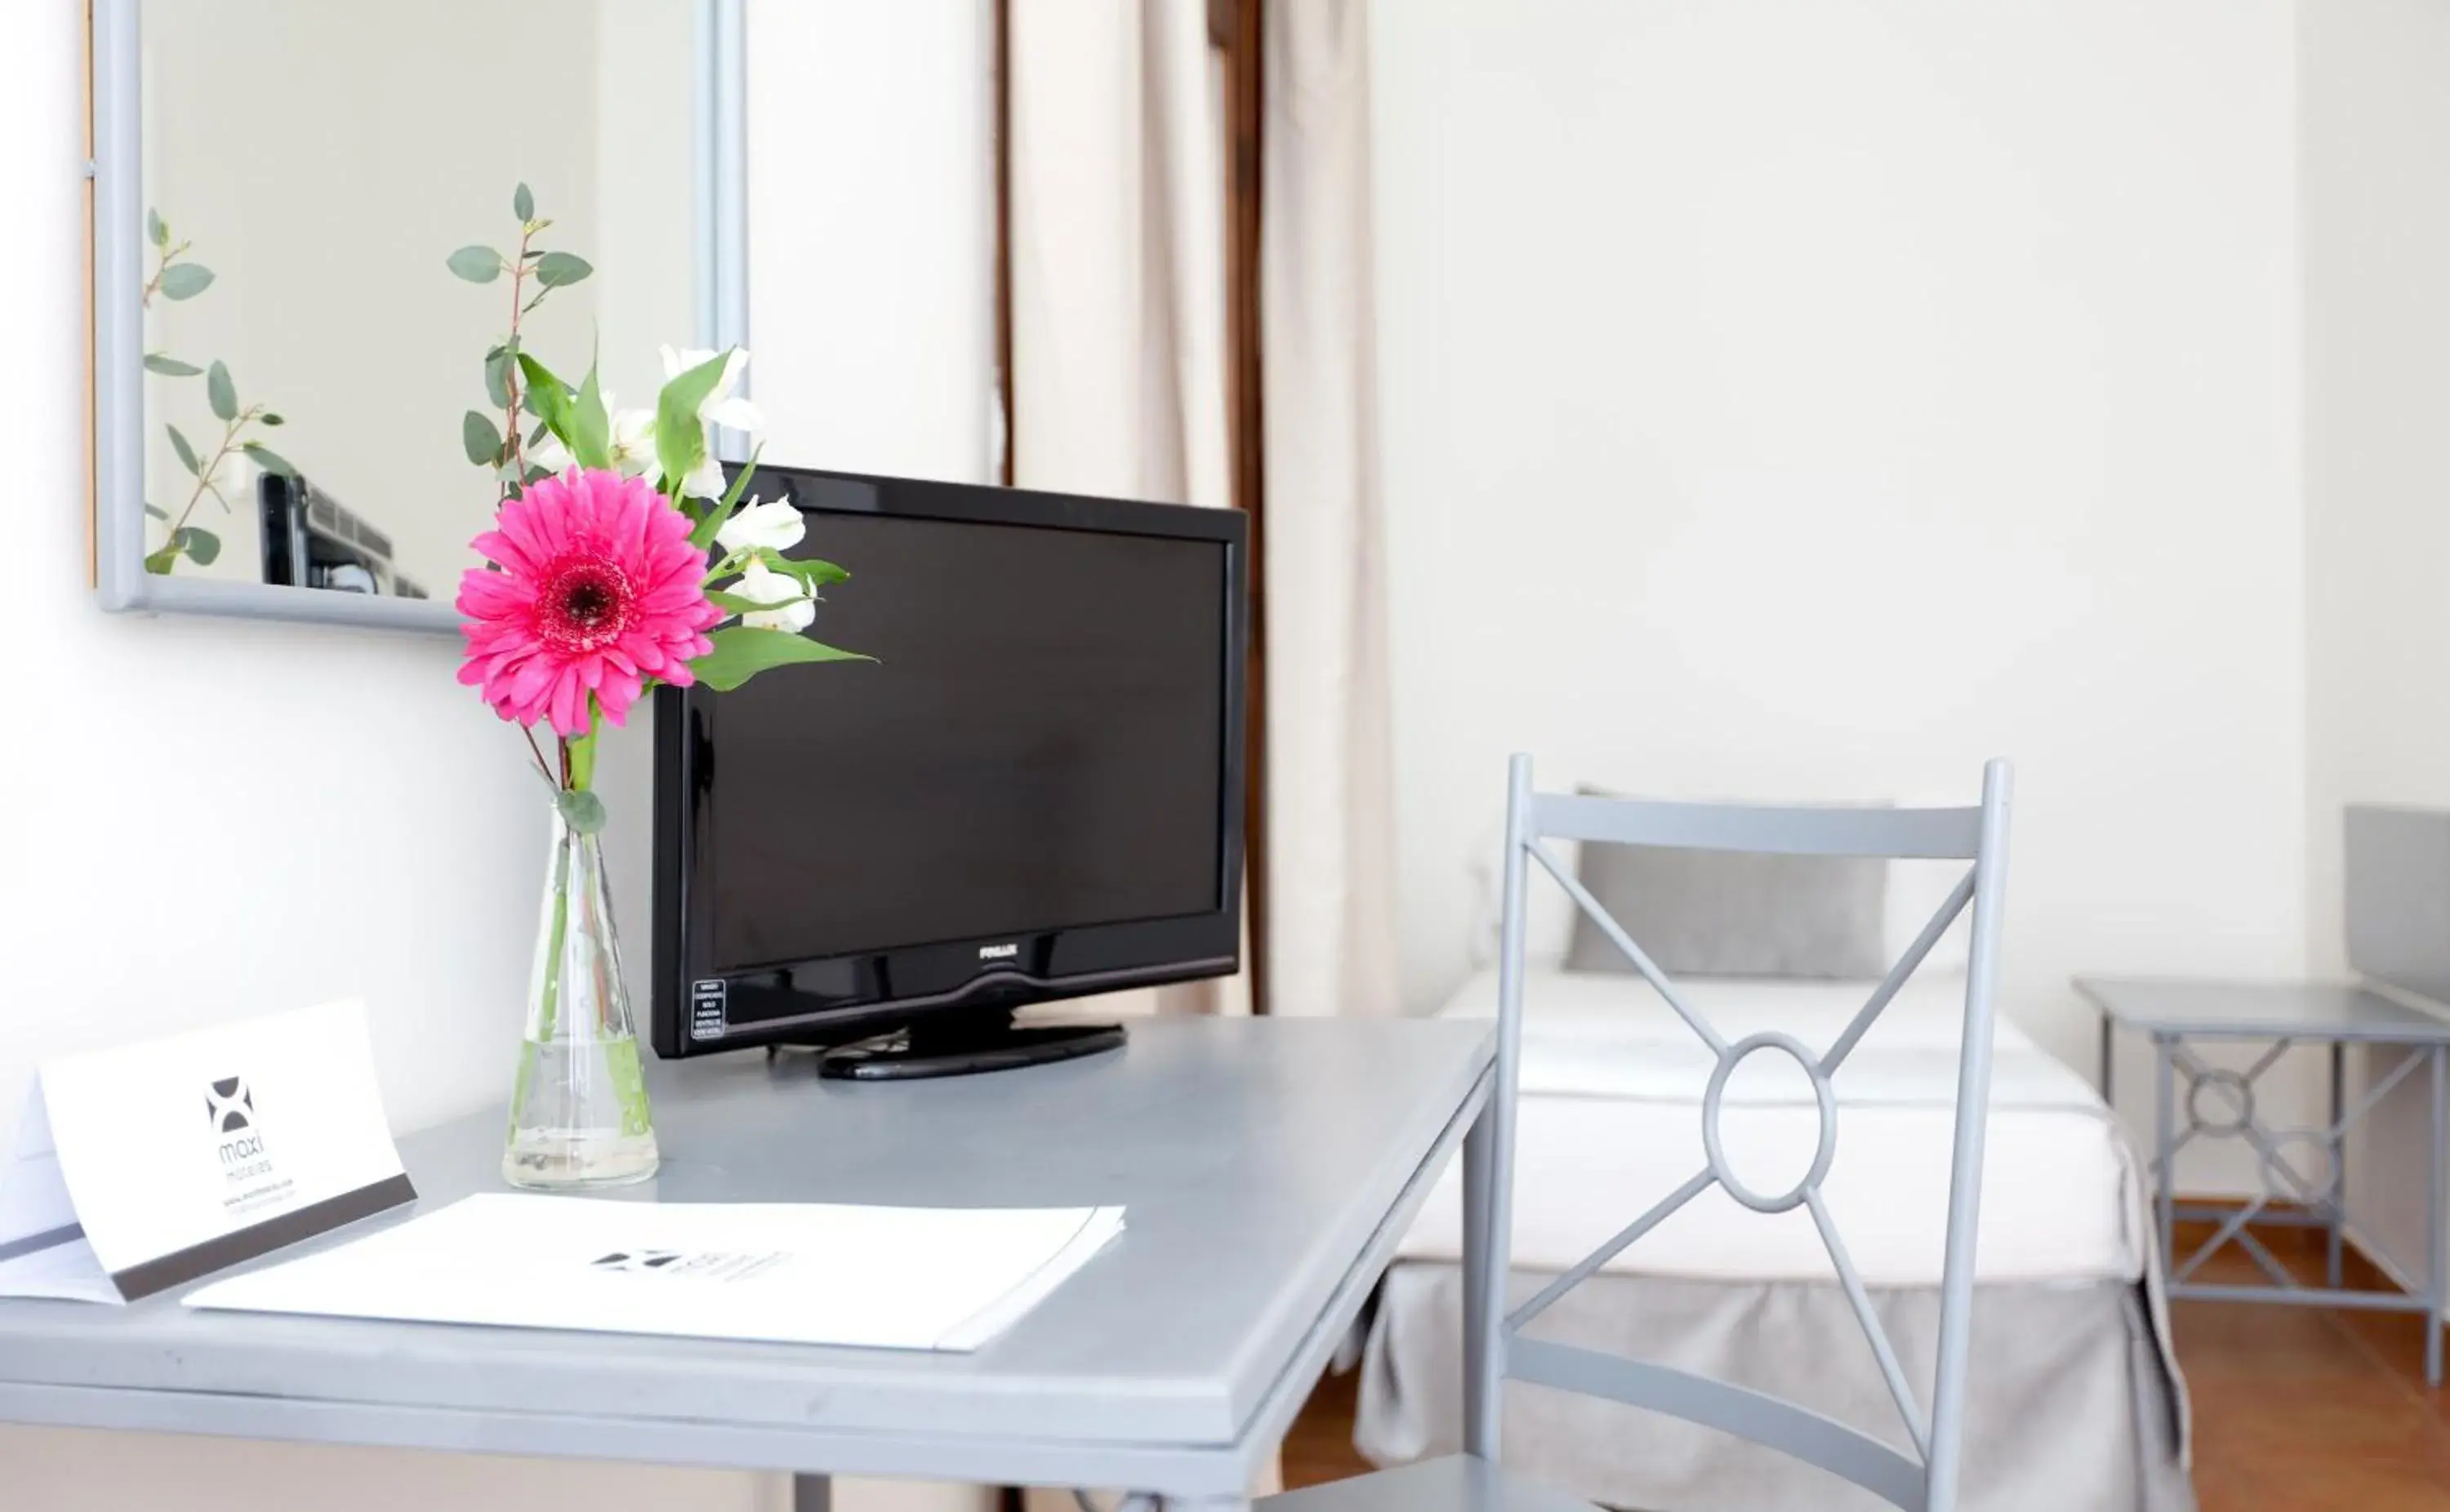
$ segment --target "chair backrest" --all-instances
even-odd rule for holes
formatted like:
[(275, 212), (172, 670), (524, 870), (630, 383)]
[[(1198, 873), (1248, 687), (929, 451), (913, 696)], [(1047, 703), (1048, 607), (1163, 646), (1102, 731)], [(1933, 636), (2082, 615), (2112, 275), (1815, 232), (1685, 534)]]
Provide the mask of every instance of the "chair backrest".
[[(1511, 761), (1505, 873), (1499, 1048), (1492, 1135), (1483, 1150), (1467, 1152), (1467, 1220), (1481, 1279), (1466, 1297), (1468, 1449), (1497, 1459), (1500, 1384), (1508, 1377), (1628, 1404), (1728, 1432), (1806, 1461), (1912, 1512), (1955, 1512), (1958, 1495), (1980, 1182), (1993, 1038), (1993, 997), (2004, 885), (2011, 769), (2002, 760), (1986, 765), (1980, 806), (1950, 809), (1779, 808), (1652, 802), (1535, 792), (1528, 757)], [(1718, 1058), (1701, 1101), (1704, 1168), (1521, 1306), (1506, 1309), (1522, 1021), (1527, 870), (1545, 869)], [(1770, 854), (1965, 860), (1970, 869), (1830, 1046), (1817, 1053), (1785, 1034), (1763, 1033), (1727, 1043), (1627, 932), (1642, 921), (1614, 920), (1543, 843), (1554, 840)], [(1760, 1213), (1809, 1210), (1917, 1454), (1910, 1457), (1882, 1440), (1777, 1396), (1663, 1366), (1523, 1336), (1525, 1325), (1641, 1237), (1713, 1185)], [(1834, 1153), (1838, 1113), (1831, 1077), (1967, 905), (1974, 909), (1959, 1063), (1935, 1366), (1927, 1413), (1871, 1303), (1820, 1192)], [(1736, 1064), (1762, 1048), (1791, 1056), (1810, 1076), (1820, 1113), (1818, 1151), (1805, 1177), (1786, 1193), (1760, 1193), (1730, 1172), (1719, 1138), (1722, 1095)]]

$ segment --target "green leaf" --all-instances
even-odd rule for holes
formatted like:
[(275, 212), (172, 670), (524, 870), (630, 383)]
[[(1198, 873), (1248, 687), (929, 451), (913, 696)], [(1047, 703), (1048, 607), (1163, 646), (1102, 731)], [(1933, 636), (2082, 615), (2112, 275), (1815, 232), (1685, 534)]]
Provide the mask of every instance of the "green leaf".
[(556, 789), (555, 804), (565, 824), (575, 833), (587, 836), (600, 832), (605, 826), (608, 817), (607, 808), (600, 797), (593, 789)]
[(531, 486), (539, 481), (552, 475), (550, 469), (532, 464), (527, 467), (522, 482), (522, 486)]
[(285, 424), (285, 417), (279, 413), (266, 411), (258, 417), (259, 423), (270, 427), (279, 427)]
[(691, 532), (690, 539), (692, 546), (701, 551), (710, 548), (718, 532), (735, 511), (753, 475), (762, 449), (761, 442), (735, 477), (727, 493), (698, 522)]
[(183, 464), (191, 474), (201, 477), (204, 473), (204, 465), (199, 455), (182, 432), (174, 425), (165, 426), (174, 451)]
[(224, 363), (215, 359), (206, 372), (206, 388), (209, 405), (216, 417), (227, 422), (236, 419), (239, 407), (233, 380)]
[(178, 545), (172, 544), (147, 554), (144, 560), (145, 569), (149, 573), (156, 575), (166, 575), (170, 574), (181, 552)]
[(479, 284), (492, 282), (499, 276), (505, 264), (502, 255), (490, 247), (479, 244), (470, 244), (452, 253), (446, 262), (450, 271), (463, 280)]
[(514, 198), (515, 216), (524, 224), (535, 220), (535, 205), (531, 189), (527, 184), (521, 183), (516, 185)]
[(217, 534), (198, 527), (188, 526), (174, 532), (173, 546), (200, 566), (208, 566), (216, 560), (221, 552), (222, 543)]
[(564, 438), (575, 461), (584, 468), (606, 469), (612, 465), (611, 450), (611, 419), (601, 393), (598, 369), (593, 363), (570, 408), (568, 432)]
[(182, 378), (195, 376), (203, 372), (202, 368), (161, 353), (147, 353), (144, 360), (146, 369), (158, 375)]
[(833, 563), (818, 559), (789, 559), (769, 548), (759, 551), (758, 556), (769, 570), (792, 576), (811, 590), (847, 580), (850, 575), (847, 571)]
[(812, 592), (775, 603), (768, 603), (746, 597), (737, 593), (717, 590), (707, 590), (705, 595), (710, 602), (731, 614), (745, 614), (781, 609), (814, 597)]
[(576, 255), (566, 252), (555, 251), (547, 253), (538, 261), (535, 270), (537, 280), (545, 288), (556, 288), (574, 284), (587, 279), (593, 271), (592, 264)]
[(568, 385), (538, 361), (523, 353), (517, 359), (527, 381), (521, 406), (570, 445), (572, 397)]
[(705, 428), (697, 413), (720, 383), (729, 354), (721, 353), (668, 380), (657, 400), (656, 448), (661, 475), (677, 485), (704, 460), (706, 453)]
[(169, 241), (169, 230), (165, 223), (155, 209), (148, 208), (146, 215), (147, 235), (151, 244), (158, 248), (165, 248)]
[(510, 356), (497, 348), (484, 362), (485, 384), (489, 397), (496, 406), (507, 409), (511, 402), (509, 384)]
[(249, 441), (243, 444), (243, 449), (246, 456), (264, 471), (283, 477), (296, 478), (299, 475), (295, 466), (278, 454), (260, 443)]
[(851, 660), (873, 661), (870, 657), (834, 648), (795, 633), (775, 630), (736, 626), (715, 630), (710, 636), (714, 649), (690, 664), (695, 678), (716, 691), (732, 691), (760, 671), (787, 665)]
[(147, 501), (144, 506), (146, 514), (150, 517), (167, 522), (171, 517), (168, 512)]
[(464, 451), (471, 464), (489, 467), (496, 465), (503, 450), (503, 439), (499, 430), (492, 419), (480, 412), (470, 410), (463, 415), (462, 431)]
[(203, 293), (214, 281), (215, 276), (209, 268), (196, 262), (178, 262), (165, 269), (161, 275), (160, 289), (165, 296), (173, 300), (185, 300)]

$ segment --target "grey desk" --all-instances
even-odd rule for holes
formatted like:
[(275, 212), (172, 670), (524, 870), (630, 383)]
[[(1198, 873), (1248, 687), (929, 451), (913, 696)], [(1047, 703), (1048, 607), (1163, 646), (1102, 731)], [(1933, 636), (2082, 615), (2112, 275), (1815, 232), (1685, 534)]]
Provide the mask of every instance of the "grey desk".
[[(2427, 1317), (2426, 1369), (2433, 1386), (2441, 1383), (2446, 1257), (2450, 1252), (2443, 1210), (2443, 1164), (2450, 1138), (2450, 1020), (2350, 984), (2078, 979), (2075, 986), (2101, 1010), (2101, 1088), (2110, 1098), (2114, 1031), (2121, 1025), (2150, 1037), (2155, 1056), (2155, 1151), (2152, 1162), (2160, 1249), (2171, 1296), (2420, 1312)], [(2388, 1092), (2421, 1069), (2428, 1076), (2432, 1131), (2426, 1161), (2428, 1253), (2422, 1295), (2348, 1290), (2343, 1288), (2343, 1242), (2349, 1226), (2345, 1181), (2347, 1134)], [(2235, 1210), (2189, 1207), (2175, 1200), (2172, 1172), (2176, 1152), (2197, 1138), (2240, 1138), (2256, 1153), (2264, 1189)], [(2257, 1079), (2299, 1043), (2327, 1048), (2330, 1095), (2328, 1123), (2321, 1129), (2276, 1129), (2262, 1116), (2256, 1097)], [(2328, 1247), (2325, 1286), (2303, 1286), (2251, 1232), (2256, 1222), (2324, 1229)], [(2271, 1286), (2209, 1285), (2191, 1279), (2210, 1254), (2231, 1242), (2250, 1254)], [(2352, 1106), (2345, 1098), (2344, 1050), (2355, 1043), (2401, 1051)], [(2207, 1065), (2188, 1045), (2206, 1041), (2265, 1043), (2263, 1054), (2242, 1071)], [(2175, 1252), (2174, 1223), (2181, 1217), (2215, 1222), (2213, 1236), (2183, 1261)]]
[[(1127, 1206), (1127, 1233), (1006, 1334), (973, 1355), (943, 1355), (188, 1311), (166, 1294), (127, 1308), (0, 1300), (0, 1421), (780, 1470), (801, 1473), (803, 1504), (822, 1504), (832, 1473), (1141, 1489), (1181, 1505), (1235, 1507), (1306, 1397), (1445, 1161), (1488, 1103), (1494, 1024), (1429, 1021), (1164, 1019), (1139, 1023), (1120, 1055), (985, 1076), (904, 1085), (822, 1083), (803, 1058), (730, 1057), (655, 1068), (664, 1169), (636, 1200)], [(497, 1186), (501, 1118), (489, 1112), (402, 1141), (426, 1207)]]

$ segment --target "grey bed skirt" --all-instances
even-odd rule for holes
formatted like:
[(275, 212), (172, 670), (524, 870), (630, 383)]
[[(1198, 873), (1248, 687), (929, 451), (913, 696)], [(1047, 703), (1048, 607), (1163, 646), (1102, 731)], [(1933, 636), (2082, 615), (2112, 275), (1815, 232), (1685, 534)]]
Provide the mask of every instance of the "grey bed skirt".
[[(1964, 1512), (2192, 1512), (2182, 1386), (2173, 1378), (2142, 1286), (2095, 1281), (1979, 1288), (1974, 1310)], [(1558, 1300), (1529, 1334), (1634, 1355), (1778, 1393), (1913, 1451), (1857, 1319), (1835, 1283), (1722, 1283), (1601, 1273)], [(1662, 1512), (1876, 1512), (1888, 1504), (1815, 1468), (1721, 1434), (1612, 1403), (1509, 1383), (1502, 1411), (1505, 1463), (1608, 1507)], [(1406, 1261), (1387, 1273), (1367, 1332), (1355, 1445), (1382, 1466), (1460, 1449), (1461, 1272), (1453, 1264)], [(1874, 1291), (1874, 1303), (1912, 1378), (1929, 1382), (1938, 1310), (1936, 1290)], [(1547, 1278), (1517, 1271), (1512, 1284), (1526, 1297)]]

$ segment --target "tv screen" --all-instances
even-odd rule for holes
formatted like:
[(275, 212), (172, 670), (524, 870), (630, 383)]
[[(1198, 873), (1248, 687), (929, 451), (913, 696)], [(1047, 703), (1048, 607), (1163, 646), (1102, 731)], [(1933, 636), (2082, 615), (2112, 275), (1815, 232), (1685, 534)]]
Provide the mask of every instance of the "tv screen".
[(667, 690), (658, 696), (654, 1044), (667, 1056), (783, 1039), (825, 1044), (1058, 998), (1230, 973), (1239, 966), (1246, 523), (1233, 512), (764, 467), (757, 491), (789, 494), (807, 518), (807, 539), (791, 553), (840, 562), (853, 576), (826, 590), (809, 635), (876, 660), (772, 669), (731, 692)]
[(720, 763), (710, 786), (712, 970), (723, 973), (813, 958), (1208, 911), (1219, 906), (1226, 548), (1219, 542), (878, 515), (820, 515), (805, 552), (850, 566), (855, 581), (831, 589), (811, 634), (877, 658), (877, 665), (772, 672), (722, 698)]

